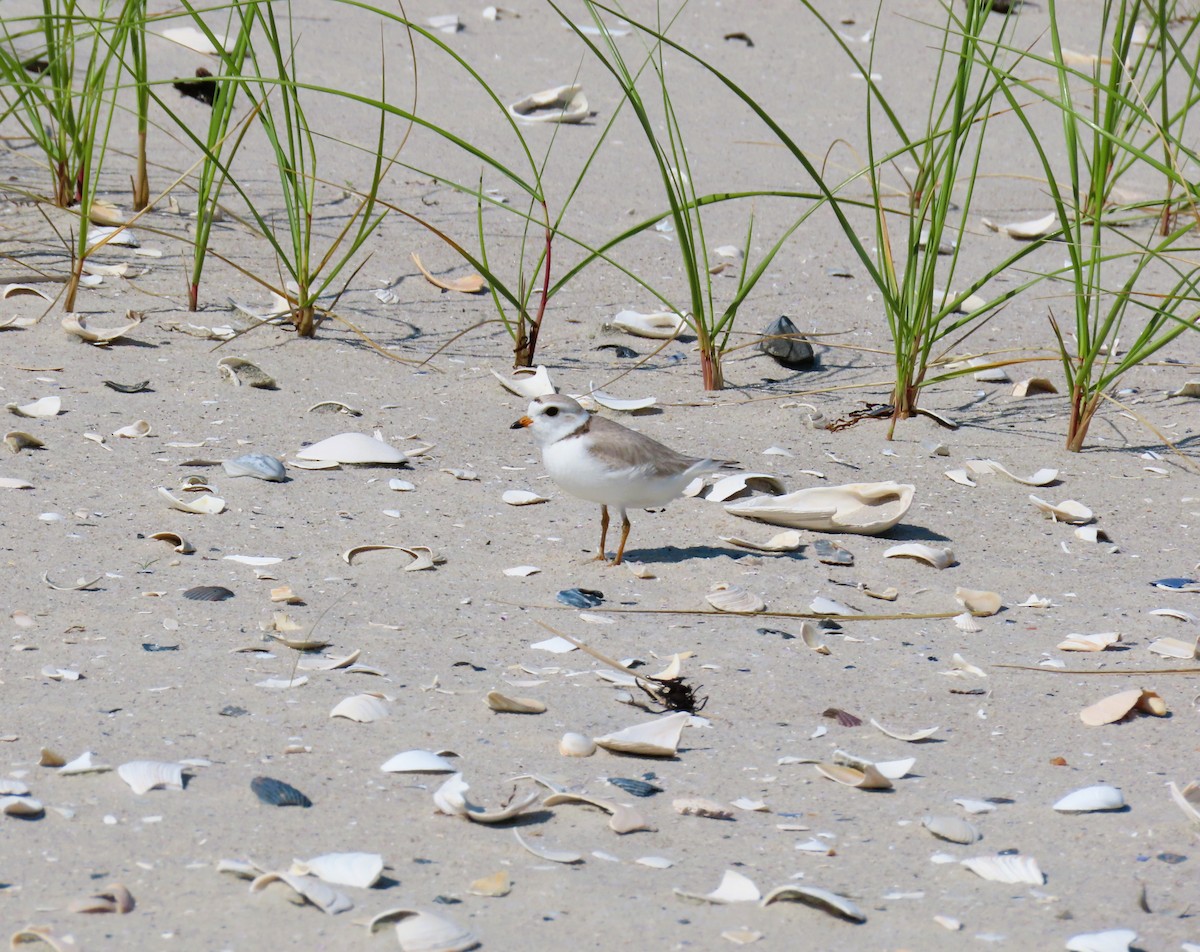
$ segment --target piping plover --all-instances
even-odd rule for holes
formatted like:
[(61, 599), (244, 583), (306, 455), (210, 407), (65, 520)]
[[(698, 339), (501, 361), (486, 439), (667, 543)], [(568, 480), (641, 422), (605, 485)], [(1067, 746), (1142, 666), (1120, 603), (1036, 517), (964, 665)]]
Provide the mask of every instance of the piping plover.
[(621, 564), (631, 526), (626, 507), (661, 507), (680, 496), (687, 485), (696, 477), (720, 469), (722, 462), (685, 456), (642, 434), (607, 419), (592, 415), (572, 398), (557, 394), (538, 397), (530, 403), (527, 414), (512, 424), (511, 429), (528, 428), (541, 451), (547, 472), (558, 486), (570, 494), (601, 505), (601, 536), (597, 560), (606, 560), (605, 544), (609, 522), (609, 506), (615, 507), (621, 516), (622, 534), (613, 565)]

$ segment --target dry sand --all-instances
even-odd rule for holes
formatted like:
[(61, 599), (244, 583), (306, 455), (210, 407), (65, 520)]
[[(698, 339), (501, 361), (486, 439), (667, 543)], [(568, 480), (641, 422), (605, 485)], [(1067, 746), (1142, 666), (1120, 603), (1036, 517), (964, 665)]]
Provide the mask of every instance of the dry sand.
[[(859, 349), (822, 349), (819, 369), (795, 376), (746, 349), (728, 360), (726, 392), (702, 394), (695, 347), (677, 340), (636, 370), (599, 344), (652, 345), (602, 328), (615, 311), (654, 303), (615, 270), (591, 268), (552, 302), (538, 355), (564, 393), (602, 385), (624, 396), (657, 396), (658, 411), (622, 421), (687, 453), (736, 459), (795, 488), (887, 479), (916, 485), (916, 502), (900, 526), (881, 537), (836, 536), (857, 563), (831, 569), (811, 553), (756, 556), (718, 538), (773, 534), (704, 500), (682, 499), (660, 514), (635, 513), (628, 558), (652, 578), (592, 562), (599, 513), (549, 485), (527, 434), (508, 430), (525, 402), (501, 390), (489, 370), (508, 371), (508, 338), (493, 325), (453, 338), (493, 313), (488, 299), (440, 293), (415, 274), (408, 252), (451, 277), (463, 268), (418, 227), (389, 217), (338, 312), (405, 359), (439, 354), (421, 369), (384, 359), (336, 321), (307, 341), (264, 327), (218, 350), (167, 325), (238, 323), (226, 296), (266, 306), (265, 291), (214, 260), (202, 286), (202, 313), (186, 314), (178, 242), (141, 230), (142, 244), (165, 251), (157, 262), (116, 248), (102, 257), (149, 269), (83, 293), (79, 310), (108, 325), (132, 307), (147, 320), (113, 348), (95, 349), (64, 334), (55, 308), (35, 327), (0, 334), (0, 387), (5, 402), (61, 395), (61, 416), (9, 423), (45, 440), (45, 450), (4, 456), (0, 476), (28, 480), (32, 490), (2, 490), (3, 774), (24, 781), (47, 808), (43, 818), (0, 822), (0, 923), (49, 925), (86, 949), (297, 950), (394, 947), (391, 936), (367, 937), (361, 922), (390, 907), (433, 909), (472, 930), (487, 949), (723, 949), (728, 929), (762, 933), (759, 949), (1057, 949), (1074, 934), (1129, 927), (1147, 951), (1198, 943), (1196, 835), (1165, 786), (1197, 778), (1196, 676), (1138, 672), (1187, 665), (1146, 651), (1157, 637), (1195, 638), (1197, 625), (1148, 613), (1163, 606), (1200, 613), (1200, 595), (1155, 590), (1152, 579), (1197, 573), (1196, 402), (1164, 396), (1197, 374), (1195, 334), (1167, 352), (1181, 364), (1145, 366), (1123, 381), (1128, 408), (1103, 407), (1082, 455), (1064, 452), (1065, 397), (1012, 398), (1010, 386), (959, 379), (929, 390), (926, 402), (961, 425), (950, 433), (924, 418), (902, 423), (889, 443), (881, 421), (834, 433), (809, 426), (810, 404), (832, 419), (888, 394), (887, 327), (862, 269), (826, 215), (801, 228), (741, 315), (739, 330), (756, 332), (779, 314)], [(687, 7), (678, 35), (759, 95), (815, 156), (841, 136), (861, 149), (862, 84), (821, 32), (789, 4), (703, 4)], [(568, 729), (595, 736), (649, 719), (619, 699), (589, 656), (535, 651), (540, 621), (653, 671), (675, 652), (708, 703), (673, 759), (559, 756), (557, 740)], [(432, 796), (442, 778), (383, 774), (380, 764), (410, 748), (453, 749), (476, 802), (497, 806), (527, 773), (639, 807), (655, 830), (616, 836), (590, 807), (535, 808), (513, 824), (532, 843), (582, 853), (577, 865), (545, 863), (517, 846), (512, 831), (435, 813)], [(675, 87), (704, 189), (767, 182), (803, 186), (801, 170), (710, 81), (681, 66)], [(509, 99), (574, 78), (582, 54), (551, 10), (535, 6), (494, 23), (463, 7), (466, 29), (448, 40)], [(706, 614), (705, 594), (720, 581), (749, 588), (775, 612), (804, 612), (817, 594), (842, 600), (863, 614), (956, 612), (956, 587), (995, 590), (1005, 607), (967, 634), (948, 619), (845, 620), (823, 656), (764, 627), (798, 634), (800, 619)], [(593, 241), (659, 209), (662, 196), (638, 129), (623, 115), (563, 228)], [(220, 859), (250, 859), (269, 870), (335, 850), (380, 853), (388, 866), (376, 888), (341, 887), (356, 908), (333, 918), (215, 871)], [(435, 444), (408, 469), (296, 470), (280, 485), (183, 465), (257, 450), (292, 460), (305, 442), (377, 427), (398, 447)], [(304, 3), (300, 60), (323, 81), (377, 91), (377, 71), (361, 64), (379, 34), (332, 5)], [(310, 672), (304, 686), (272, 691), (258, 682), (293, 674), (297, 655), (264, 642), (272, 588), (286, 583), (303, 598), (290, 617), (384, 673)], [(790, 882), (850, 896), (867, 918), (857, 925), (795, 903), (697, 905), (672, 891), (709, 892), (731, 868), (765, 890)], [(501, 151), (513, 139), (444, 62), (422, 55), (422, 105)], [(135, 795), (115, 772), (64, 777), (36, 764), (43, 746), (70, 758), (89, 750), (104, 764), (198, 759), (185, 788)], [(580, 70), (596, 119), (557, 131), (548, 186), (558, 202), (616, 106), (613, 87), (586, 56)], [(919, 115), (929, 29), (892, 15), (878, 71), (909, 115)], [(1043, 292), (1025, 295), (972, 339), (971, 346), (1050, 354), (1046, 309), (1071, 303)], [(472, 244), (475, 206), (423, 174), (391, 176), (386, 196)], [(829, 759), (838, 748), (875, 760), (916, 759), (889, 792), (851, 790), (783, 758)], [(32, 207), (5, 208), (6, 275), (22, 262), (61, 273), (66, 264)], [(1078, 712), (1101, 697), (1133, 687), (1158, 691), (1171, 713), (1089, 728)], [(972, 215), (1012, 221), (1042, 213), (1036, 182), (986, 179)], [(674, 243), (656, 233), (632, 241), (626, 260), (673, 296), (685, 294)], [(986, 883), (957, 862), (1004, 851), (1035, 857), (1047, 879), (1039, 886)], [(993, 799), (973, 846), (937, 841), (920, 826), (925, 814), (966, 816), (953, 798)], [(1028, 494), (1085, 502), (1111, 542), (1084, 542), (1034, 509)], [(228, 510), (204, 517), (170, 510), (156, 492), (198, 472), (208, 476)], [(1057, 468), (1058, 484), (1035, 490), (994, 475), (967, 489), (942, 474), (975, 458), (997, 459), (1019, 474)], [(213, 235), (220, 253), (273, 281), (268, 246), (227, 221)], [(1050, 809), (1068, 791), (1104, 782), (1124, 791), (1126, 811), (1073, 816)], [(361, 543), (429, 546), (446, 560), (432, 571), (402, 572), (407, 557), (375, 552), (347, 565), (338, 554)], [(74, 915), (67, 905), (114, 881), (127, 885), (138, 903), (130, 915)], [(369, 725), (328, 717), (337, 701), (363, 691), (387, 695), (391, 716)], [(676, 815), (671, 801), (684, 796), (766, 802), (722, 820)], [(215, 365), (232, 354), (257, 362), (279, 381), (275, 391), (230, 386)], [(417, 137), (406, 159), (472, 181), (479, 166)], [(515, 283), (519, 228), (511, 216), (488, 213), (492, 252)], [(289, 782), (313, 800), (311, 809), (266, 807), (249, 789), (260, 774)], [(901, 540), (951, 546), (957, 563), (944, 570), (881, 555)], [(589, 624), (554, 598), (572, 585), (603, 591), (604, 624)], [(1068, 633), (1121, 632), (1118, 650), (1080, 655), (1055, 650)], [(705, 237), (710, 246), (741, 243), (746, 209), (715, 211)], [(482, 701), (491, 689), (543, 699), (543, 715), (494, 714)], [(1006, 253), (1008, 239), (972, 225), (966, 270)], [(275, 201), (266, 153), (246, 153), (243, 173), (266, 208)], [(869, 3), (826, 5), (856, 38), (871, 26)], [(602, 779), (649, 775), (664, 792), (637, 802)], [(757, 255), (796, 209), (758, 208)], [(997, 121), (994, 154), (1019, 167), (1020, 132)], [(471, 895), (471, 882), (505, 869), (513, 889), (501, 899)], [(314, 125), (364, 141), (343, 110), (324, 104)], [(403, 43), (388, 36), (392, 97), (405, 99)], [(331, 189), (320, 209), (323, 234), (335, 234), (348, 205)], [(157, 76), (189, 72), (202, 58), (157, 50)], [(534, 489), (552, 500), (520, 509), (500, 502), (505, 489)], [(183, 599), (197, 585), (224, 585), (236, 594), (220, 604)], [(940, 729), (917, 745), (885, 737), (869, 718), (899, 730)], [(185, 154), (156, 133), (151, 158), (180, 169)], [(188, 219), (158, 211), (147, 219), (156, 230), (184, 236)], [(306, 412), (321, 399), (361, 408), (360, 418)], [(4, 314), (38, 315), (45, 302), (24, 296), (4, 302)], [(1028, 8), (1020, 34), (1032, 42), (1046, 27), (1044, 10)], [(149, 533), (183, 533), (197, 552), (179, 556)], [(5, 175), (33, 176), (25, 149), (4, 155)], [(42, 578), (98, 578), (86, 591), (52, 591)], [(1072, 45), (1083, 46), (1097, 4), (1082, 4)], [(140, 418), (153, 428), (140, 440), (107, 436)], [(101, 382), (146, 380), (149, 392), (121, 395)], [(986, 676), (949, 676), (957, 652)], [(864, 719), (849, 728), (821, 715), (833, 706)], [(899, 589), (892, 604), (843, 585)], [(257, 572), (228, 555), (282, 558)], [(1062, 378), (1053, 360), (1013, 371)], [(108, 185), (117, 199), (128, 169), (116, 159)], [(372, 290), (390, 283), (400, 301), (383, 305)], [(51, 680), (45, 669), (73, 668), (80, 680)], [(536, 155), (554, 132), (528, 129)], [(391, 492), (390, 477), (410, 479), (416, 491)], [(650, 855), (673, 861), (667, 870), (637, 864)], [(715, 280), (719, 301), (735, 286), (727, 274)], [(540, 566), (530, 577), (505, 576), (516, 565)], [(816, 837), (829, 855), (796, 849)], [(721, 39), (741, 29), (756, 45)], [(354, 175), (331, 160), (331, 180)], [(202, 123), (204, 106), (178, 107)]]

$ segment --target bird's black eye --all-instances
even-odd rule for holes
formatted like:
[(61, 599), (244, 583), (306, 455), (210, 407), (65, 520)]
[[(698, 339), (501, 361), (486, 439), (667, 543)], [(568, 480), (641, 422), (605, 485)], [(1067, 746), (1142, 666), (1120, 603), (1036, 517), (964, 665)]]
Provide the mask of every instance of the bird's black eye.
[(560, 410), (556, 407), (551, 406), (545, 410), (545, 415), (549, 417), (553, 417), (557, 415)]

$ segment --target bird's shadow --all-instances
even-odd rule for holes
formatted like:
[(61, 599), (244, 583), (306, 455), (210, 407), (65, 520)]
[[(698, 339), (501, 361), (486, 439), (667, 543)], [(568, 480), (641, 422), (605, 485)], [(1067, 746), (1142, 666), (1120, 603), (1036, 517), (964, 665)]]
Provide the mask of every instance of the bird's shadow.
[(748, 552), (744, 550), (730, 547), (720, 547), (704, 545), (685, 547), (665, 546), (650, 548), (628, 549), (625, 554), (626, 559), (638, 562), (675, 564), (694, 559), (714, 559), (723, 557), (738, 558), (746, 556)]

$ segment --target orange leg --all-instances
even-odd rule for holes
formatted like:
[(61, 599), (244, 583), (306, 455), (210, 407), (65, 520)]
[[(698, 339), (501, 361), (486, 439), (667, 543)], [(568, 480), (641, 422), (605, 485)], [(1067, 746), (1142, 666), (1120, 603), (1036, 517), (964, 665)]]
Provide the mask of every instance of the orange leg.
[(613, 561), (612, 565), (621, 565), (624, 551), (631, 527), (631, 524), (626, 513), (622, 510), (622, 533), (615, 560)]
[(601, 525), (601, 533), (599, 551), (593, 560), (603, 561), (607, 561), (606, 552), (606, 538), (609, 525), (609, 515), (607, 506), (602, 506)]

